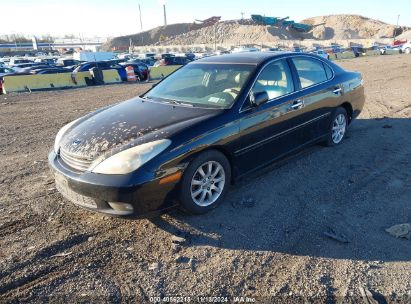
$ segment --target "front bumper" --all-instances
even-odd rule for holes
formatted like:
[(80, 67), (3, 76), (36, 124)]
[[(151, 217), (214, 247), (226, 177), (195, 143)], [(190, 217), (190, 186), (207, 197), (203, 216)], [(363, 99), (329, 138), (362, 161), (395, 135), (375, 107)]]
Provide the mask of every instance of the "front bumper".
[(157, 174), (141, 170), (125, 175), (109, 175), (97, 174), (90, 172), (77, 172), (67, 166), (55, 152), (51, 151), (48, 158), (49, 165), (54, 175), (57, 189), (65, 198), (79, 206), (90, 210), (115, 216), (125, 216), (142, 217), (155, 215), (176, 205), (175, 201), (178, 181), (164, 184), (159, 183), (160, 178), (155, 176)]

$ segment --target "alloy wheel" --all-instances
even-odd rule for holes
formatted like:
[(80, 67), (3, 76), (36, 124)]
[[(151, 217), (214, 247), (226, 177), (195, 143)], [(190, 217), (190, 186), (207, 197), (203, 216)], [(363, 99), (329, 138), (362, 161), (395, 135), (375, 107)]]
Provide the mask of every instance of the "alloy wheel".
[(347, 121), (345, 116), (344, 114), (341, 114), (337, 115), (333, 123), (332, 130), (332, 139), (335, 145), (341, 142), (345, 134), (346, 130)]
[(195, 172), (192, 178), (191, 183), (191, 197), (194, 203), (202, 207), (208, 206), (215, 203), (222, 193), (225, 185), (225, 172), (223, 166), (219, 162), (215, 161), (207, 161), (200, 166)]

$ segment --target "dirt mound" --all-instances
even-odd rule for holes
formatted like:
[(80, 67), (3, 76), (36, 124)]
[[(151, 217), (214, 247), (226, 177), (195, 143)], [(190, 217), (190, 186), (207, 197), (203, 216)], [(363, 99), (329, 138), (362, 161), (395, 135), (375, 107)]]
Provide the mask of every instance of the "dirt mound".
[(264, 42), (274, 42), (279, 40), (294, 39), (300, 37), (299, 33), (292, 32), (284, 28), (274, 27), (269, 27), (261, 25), (242, 23), (235, 21), (227, 21), (223, 22), (220, 22), (212, 26), (210, 26), (178, 35), (173, 36), (163, 41), (158, 42), (157, 44), (166, 45), (181, 45), (204, 44), (217, 43), (240, 44), (258, 44)]
[[(105, 45), (105, 48), (127, 48), (131, 41), (135, 46), (148, 45), (184, 45), (222, 43), (235, 45), (238, 44), (259, 44), (269, 42), (277, 42), (281, 40), (294, 40), (305, 39), (332, 40), (383, 38), (389, 38), (393, 37), (395, 26), (376, 20), (357, 15), (329, 15), (309, 18), (300, 22), (315, 26), (309, 33), (301, 33), (291, 29), (282, 27), (258, 25), (254, 23), (251, 19), (223, 21), (211, 26), (205, 26), (188, 23), (182, 23), (158, 27), (148, 31), (133, 35), (118, 37), (111, 40)], [(396, 30), (398, 34), (411, 28), (402, 27)]]
[(180, 23), (164, 26), (160, 26), (150, 30), (142, 32), (137, 34), (124, 36), (116, 37), (108, 41), (102, 48), (108, 49), (119, 48), (127, 48), (130, 44), (130, 38), (133, 45), (137, 46), (146, 45), (151, 45), (166, 39), (171, 36), (179, 35), (190, 31), (194, 28), (192, 23)]
[(397, 37), (397, 39), (402, 40), (411, 40), (411, 30), (407, 30), (409, 31), (404, 31), (402, 34)]
[(321, 16), (309, 18), (300, 22), (313, 25), (317, 25), (311, 32), (314, 38), (319, 39), (339, 39), (384, 38), (393, 37), (395, 26), (383, 22), (378, 20), (372, 19), (357, 15), (331, 15), (327, 16)]

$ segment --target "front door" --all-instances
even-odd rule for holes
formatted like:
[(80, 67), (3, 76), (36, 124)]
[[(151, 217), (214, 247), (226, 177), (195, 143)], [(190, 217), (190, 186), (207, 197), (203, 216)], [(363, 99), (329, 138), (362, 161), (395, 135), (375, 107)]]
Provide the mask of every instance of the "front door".
[(269, 97), (269, 101), (257, 107), (253, 106), (248, 99), (240, 111), (240, 124), (241, 146), (235, 153), (239, 166), (240, 174), (259, 167), (287, 153), (303, 144), (303, 140), (298, 134), (298, 128), (303, 122), (302, 118), (305, 109), (303, 100), (296, 98), (296, 83), (293, 78), (289, 64), (286, 59), (274, 61), (265, 66), (260, 73), (250, 93), (251, 96), (256, 93), (266, 91)]

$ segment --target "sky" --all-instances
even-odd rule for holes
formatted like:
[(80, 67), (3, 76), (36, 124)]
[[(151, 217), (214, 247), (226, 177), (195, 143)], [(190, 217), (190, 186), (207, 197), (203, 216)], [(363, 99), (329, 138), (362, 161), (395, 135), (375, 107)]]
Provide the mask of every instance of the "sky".
[(110, 37), (141, 32), (139, 17), (139, 3), (142, 11), (143, 30), (147, 30), (163, 24), (163, 14), (162, 3), (165, 2), (166, 6), (168, 24), (186, 22), (192, 22), (196, 19), (203, 19), (213, 16), (221, 16), (223, 20), (240, 19), (243, 12), (245, 18), (250, 18), (250, 14), (259, 14), (267, 16), (286, 17), (296, 21), (315, 16), (335, 14), (357, 14), (395, 24), (400, 13), (400, 25), (411, 26), (411, 0), (345, 0), (341, 1), (323, 0), (202, 0), (72, 0), (0, 0), (0, 35), (20, 34), (41, 36), (49, 34), (55, 36), (63, 36), (67, 34), (81, 35), (85, 37)]

